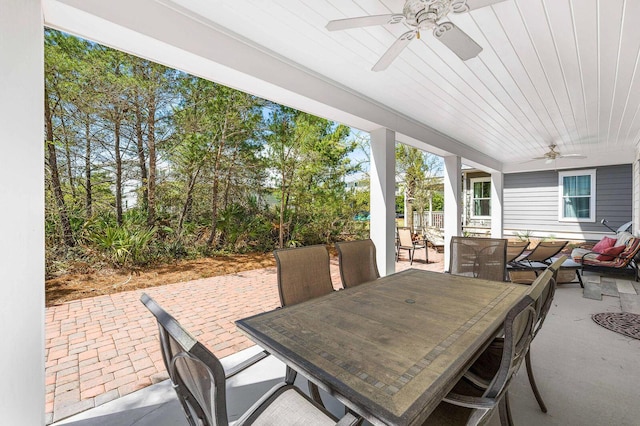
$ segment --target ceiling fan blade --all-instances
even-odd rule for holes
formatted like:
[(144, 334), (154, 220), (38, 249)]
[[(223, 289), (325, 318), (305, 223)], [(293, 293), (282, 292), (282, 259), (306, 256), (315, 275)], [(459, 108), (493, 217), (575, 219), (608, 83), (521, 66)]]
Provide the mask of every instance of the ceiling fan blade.
[(384, 15), (376, 15), (342, 19), (329, 21), (326, 26), (326, 30), (333, 31), (371, 26), (397, 23), (401, 22), (405, 17), (401, 14), (386, 14)]
[(561, 158), (576, 158), (580, 159), (583, 158), (587, 158), (587, 156), (579, 154), (565, 154), (558, 156)]
[(492, 5), (493, 4), (501, 2), (506, 0), (454, 0), (452, 3), (452, 8), (455, 13), (464, 13), (473, 10)]
[(474, 40), (451, 22), (445, 22), (434, 28), (434, 36), (447, 47), (455, 53), (460, 59), (464, 61), (475, 57), (483, 50), (481, 46), (477, 44)]
[(411, 30), (401, 35), (391, 46), (383, 55), (373, 67), (371, 71), (381, 71), (386, 69), (396, 58), (409, 43), (409, 42), (415, 38), (416, 34), (416, 30)]
[(539, 157), (534, 157), (530, 160), (542, 160), (547, 159), (549, 158), (545, 156), (541, 156)]

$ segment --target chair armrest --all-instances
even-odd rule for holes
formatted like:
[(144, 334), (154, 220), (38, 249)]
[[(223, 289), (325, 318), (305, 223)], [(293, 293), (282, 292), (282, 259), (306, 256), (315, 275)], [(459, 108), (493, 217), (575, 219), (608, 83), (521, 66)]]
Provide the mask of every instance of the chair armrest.
[(443, 400), (448, 403), (455, 405), (473, 409), (492, 409), (496, 405), (496, 401), (490, 398), (467, 396), (454, 393), (449, 393)]
[(490, 381), (482, 378), (476, 374), (468, 370), (469, 371), (466, 371), (463, 377), (466, 380), (474, 386), (479, 389), (483, 389), (483, 390), (488, 388), (490, 384)]
[(361, 417), (357, 417), (353, 414), (351, 412), (347, 412), (336, 424), (336, 426), (355, 426), (361, 423), (362, 422), (362, 418)]
[[(592, 251), (583, 255), (581, 259), (582, 264), (584, 264), (585, 257), (588, 255), (594, 255), (592, 254), (599, 255), (603, 255), (611, 257), (613, 259), (607, 260), (607, 262), (611, 261), (615, 259), (629, 260), (633, 260), (634, 256), (628, 256), (624, 257), (620, 256), (601, 253)], [(593, 259), (592, 258), (591, 262), (597, 261), (601, 261), (603, 260)]]
[(228, 379), (241, 372), (265, 358), (270, 355), (267, 351), (263, 351), (248, 359), (230, 368), (225, 372), (227, 380)]

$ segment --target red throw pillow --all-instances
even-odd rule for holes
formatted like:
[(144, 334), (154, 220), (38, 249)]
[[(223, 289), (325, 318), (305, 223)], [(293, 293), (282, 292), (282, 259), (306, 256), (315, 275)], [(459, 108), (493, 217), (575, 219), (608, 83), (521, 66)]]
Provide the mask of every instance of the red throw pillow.
[(607, 248), (601, 254), (597, 256), (597, 260), (604, 261), (610, 261), (612, 260), (626, 249), (626, 245), (622, 245), (620, 246)]
[(615, 242), (618, 241), (614, 238), (612, 238), (605, 236), (592, 248), (593, 253), (594, 252), (599, 253), (604, 253), (605, 250), (609, 248), (614, 247)]

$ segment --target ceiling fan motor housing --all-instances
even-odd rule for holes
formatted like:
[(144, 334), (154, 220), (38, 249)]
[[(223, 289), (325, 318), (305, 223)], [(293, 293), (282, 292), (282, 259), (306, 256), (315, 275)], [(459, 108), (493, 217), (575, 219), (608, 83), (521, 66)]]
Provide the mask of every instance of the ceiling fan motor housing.
[(418, 29), (427, 29), (435, 27), (438, 21), (447, 15), (452, 10), (452, 0), (407, 0), (403, 9), (403, 14), (405, 18), (405, 22), (409, 25), (417, 28)]

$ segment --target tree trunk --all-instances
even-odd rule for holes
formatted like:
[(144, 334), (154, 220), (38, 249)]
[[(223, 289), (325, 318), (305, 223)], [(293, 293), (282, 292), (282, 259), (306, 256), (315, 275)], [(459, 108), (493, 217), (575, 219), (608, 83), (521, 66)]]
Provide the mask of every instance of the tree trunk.
[(198, 168), (193, 175), (191, 175), (187, 184), (186, 193), (186, 198), (179, 218), (178, 229), (178, 235), (181, 234), (185, 219), (189, 216), (192, 207), (193, 201), (193, 190), (199, 174), (201, 168)]
[(74, 205), (77, 198), (76, 189), (75, 187), (72, 168), (72, 156), (70, 146), (68, 141), (68, 137), (65, 122), (64, 117), (65, 116), (61, 117), (61, 122), (64, 129), (65, 137), (65, 148), (66, 166), (67, 178), (69, 183), (69, 187), (71, 191), (72, 201), (73, 199)]
[(141, 100), (139, 94), (136, 92), (135, 116), (136, 118), (135, 123), (135, 127), (137, 148), (138, 160), (141, 176), (142, 200), (142, 208), (148, 213), (148, 178), (144, 145), (144, 139), (142, 125), (143, 118), (140, 104)]
[(225, 142), (224, 133), (219, 144), (215, 159), (214, 168), (213, 180), (212, 187), (212, 219), (211, 217), (212, 228), (211, 233), (207, 242), (208, 247), (212, 247), (215, 238), (217, 223), (218, 207), (219, 177), (219, 169), (224, 146)]
[(285, 204), (285, 191), (286, 185), (285, 187), (284, 170), (283, 173), (281, 188), (281, 193), (279, 225), (279, 247), (280, 249), (284, 247), (284, 213), (286, 205)]
[(123, 221), (122, 192), (122, 161), (120, 149), (121, 125), (121, 118), (118, 111), (115, 116), (114, 144), (115, 158), (116, 180), (115, 184), (116, 216), (118, 225), (122, 225)]
[(90, 115), (86, 113), (85, 132), (85, 194), (86, 216), (88, 220), (92, 215), (92, 180), (91, 169), (92, 165), (91, 160), (91, 148), (90, 125)]
[(156, 171), (157, 167), (155, 132), (156, 95), (153, 91), (148, 98), (147, 139), (149, 163), (148, 190), (148, 207), (147, 222), (150, 227), (154, 225), (156, 220)]
[(405, 205), (404, 220), (405, 226), (409, 228), (413, 232), (415, 232), (413, 220), (413, 202), (415, 195), (415, 189), (414, 184), (410, 183), (406, 185), (405, 196)]
[(48, 162), (51, 175), (51, 182), (52, 188), (58, 209), (62, 230), (63, 240), (66, 246), (71, 247), (75, 245), (69, 218), (61, 186), (57, 162), (57, 156), (55, 146), (53, 142), (54, 137), (53, 132), (52, 113), (49, 102), (48, 94), (45, 90), (44, 102), (45, 100), (45, 107), (46, 143), (48, 154)]
[(227, 208), (229, 200), (230, 191), (231, 183), (231, 177), (235, 169), (235, 165), (238, 153), (239, 147), (239, 140), (237, 140), (235, 144), (232, 158), (230, 164), (228, 168), (227, 175), (225, 181), (225, 191), (223, 203), (223, 210)]

